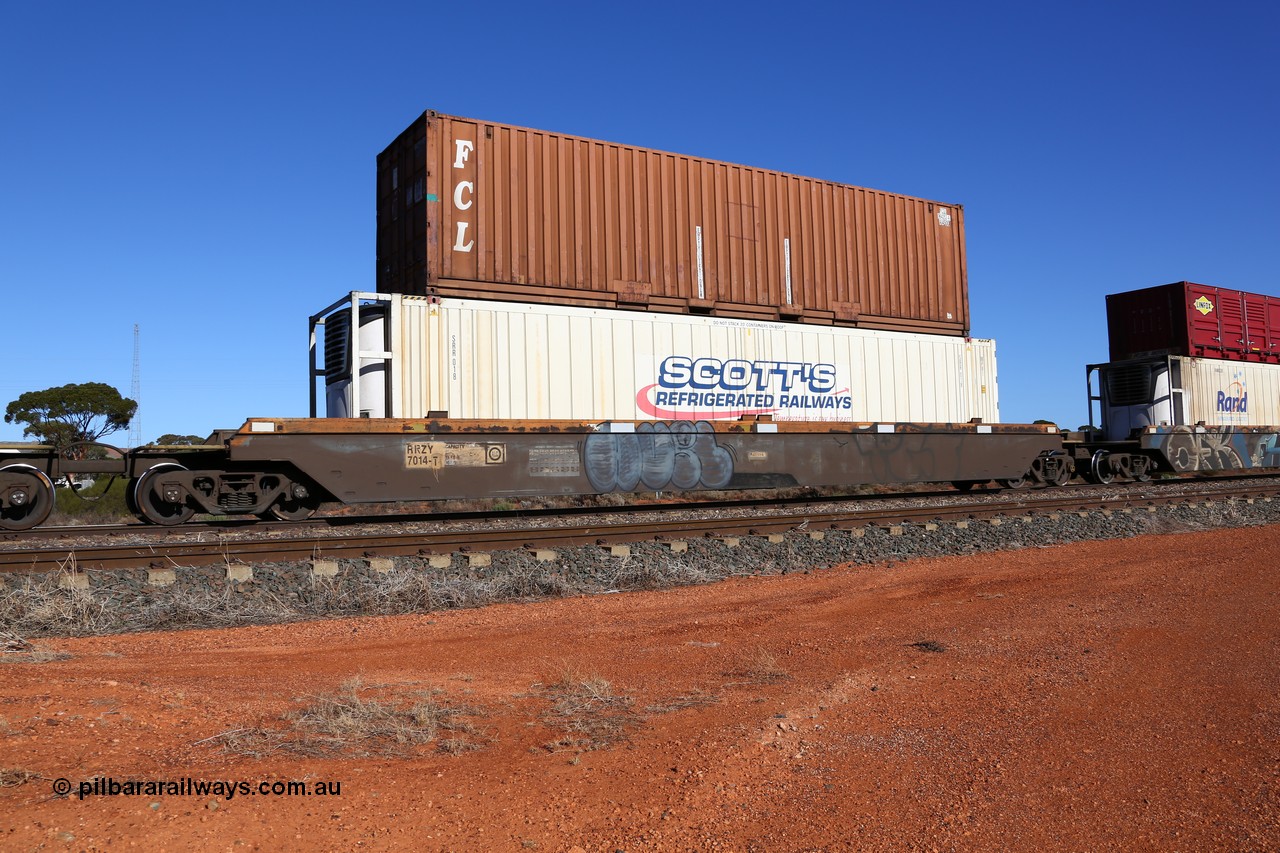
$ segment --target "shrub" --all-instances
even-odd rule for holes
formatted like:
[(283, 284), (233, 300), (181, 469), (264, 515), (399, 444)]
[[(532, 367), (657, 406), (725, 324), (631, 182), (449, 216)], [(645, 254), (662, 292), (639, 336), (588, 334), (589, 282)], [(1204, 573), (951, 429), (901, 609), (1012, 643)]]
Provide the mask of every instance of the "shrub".
[(51, 522), (61, 524), (88, 524), (116, 522), (133, 518), (126, 501), (127, 480), (123, 478), (112, 478), (108, 476), (78, 490), (67, 487), (56, 488), (55, 509)]

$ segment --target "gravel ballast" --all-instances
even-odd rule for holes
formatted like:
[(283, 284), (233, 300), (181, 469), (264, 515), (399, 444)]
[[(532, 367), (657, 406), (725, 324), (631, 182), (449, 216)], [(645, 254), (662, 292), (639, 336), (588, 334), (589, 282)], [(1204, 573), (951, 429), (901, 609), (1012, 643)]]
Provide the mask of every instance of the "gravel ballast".
[(664, 542), (632, 543), (625, 557), (599, 546), (560, 548), (552, 555), (523, 551), (493, 552), (487, 566), (470, 554), (454, 554), (446, 567), (433, 567), (429, 558), (409, 557), (378, 561), (341, 559), (332, 577), (316, 573), (311, 562), (176, 568), (168, 577), (140, 569), (7, 577), (0, 599), (0, 625), (23, 636), (79, 636), (139, 631), (274, 623), (337, 616), (386, 615), (482, 606), (495, 603), (666, 588), (712, 582), (729, 577), (808, 571), (841, 564), (893, 564), (915, 559), (1028, 548), (1165, 533), (1280, 523), (1280, 500), (1219, 501), (1116, 512), (1057, 513), (984, 521), (835, 530), (797, 529), (779, 537), (701, 538), (686, 541), (682, 550)]

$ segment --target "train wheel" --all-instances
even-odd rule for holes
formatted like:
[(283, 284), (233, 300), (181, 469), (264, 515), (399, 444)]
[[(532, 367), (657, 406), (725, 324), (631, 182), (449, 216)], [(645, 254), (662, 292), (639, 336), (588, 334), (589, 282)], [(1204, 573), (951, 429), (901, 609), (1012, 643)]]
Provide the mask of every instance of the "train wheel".
[(186, 502), (178, 503), (167, 500), (157, 491), (159, 480), (167, 470), (187, 470), (176, 463), (161, 463), (149, 469), (134, 481), (133, 502), (139, 513), (146, 521), (159, 525), (168, 526), (180, 524), (190, 519), (195, 513), (195, 509)]
[(1014, 478), (996, 480), (1000, 485), (1008, 489), (1021, 489), (1026, 487), (1030, 481), (1028, 477), (1024, 475)]
[(1110, 453), (1104, 450), (1098, 450), (1093, 455), (1090, 461), (1088, 478), (1091, 482), (1104, 485), (1110, 484), (1115, 481), (1116, 473), (1110, 459)]
[(300, 499), (283, 496), (263, 514), (264, 518), (286, 521), (301, 521), (310, 518), (318, 508), (318, 503), (308, 499)]
[(15, 488), (9, 492), (10, 506), (0, 509), (0, 529), (15, 530), (28, 530), (44, 522), (50, 514), (54, 505), (54, 489), (51, 480), (39, 469), (23, 464), (17, 464), (0, 468), (0, 477), (17, 474)]
[(1071, 458), (1064, 453), (1055, 451), (1050, 458), (1061, 463), (1050, 467), (1050, 472), (1046, 478), (1047, 485), (1058, 487), (1066, 485), (1070, 480), (1073, 474), (1073, 468)]

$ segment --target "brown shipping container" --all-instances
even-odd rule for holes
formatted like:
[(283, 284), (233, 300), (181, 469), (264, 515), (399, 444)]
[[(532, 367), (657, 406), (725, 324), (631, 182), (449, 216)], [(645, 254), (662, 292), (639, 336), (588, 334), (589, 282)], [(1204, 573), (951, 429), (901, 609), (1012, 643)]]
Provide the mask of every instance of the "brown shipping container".
[(842, 325), (963, 336), (970, 331), (962, 207), (755, 168), (554, 133), (443, 115), (427, 111), (378, 156), (377, 285), (379, 292), (548, 303)]

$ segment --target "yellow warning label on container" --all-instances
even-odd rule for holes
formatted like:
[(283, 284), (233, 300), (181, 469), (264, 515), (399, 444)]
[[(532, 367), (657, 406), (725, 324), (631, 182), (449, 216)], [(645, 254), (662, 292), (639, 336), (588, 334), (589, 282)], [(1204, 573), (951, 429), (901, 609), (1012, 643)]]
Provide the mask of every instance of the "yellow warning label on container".
[(1202, 295), (1193, 303), (1193, 307), (1203, 315), (1206, 315), (1213, 311), (1214, 307), (1213, 303), (1207, 297)]
[[(491, 457), (496, 455), (488, 450), (485, 445), (474, 443), (410, 442), (405, 444), (405, 468), (410, 469), (423, 469), (436, 470), (446, 467), (481, 467), (488, 463)], [(500, 445), (495, 445), (498, 454), (505, 455)], [(493, 461), (503, 461), (501, 458)]]

